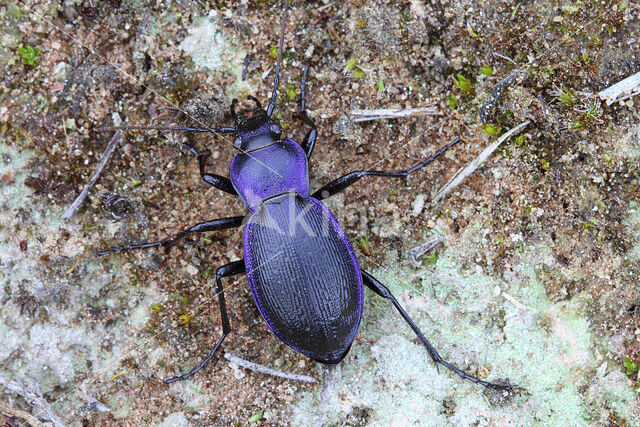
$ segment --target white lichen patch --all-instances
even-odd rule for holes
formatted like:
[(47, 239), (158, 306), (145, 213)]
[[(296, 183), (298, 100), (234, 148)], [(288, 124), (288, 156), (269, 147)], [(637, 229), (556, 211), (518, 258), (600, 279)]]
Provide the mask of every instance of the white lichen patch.
[[(148, 350), (146, 343), (135, 338), (146, 325), (152, 304), (160, 300), (157, 289), (129, 286), (113, 289), (114, 277), (121, 275), (117, 265), (110, 272), (102, 268), (81, 225), (75, 221), (61, 222), (62, 208), (52, 207), (43, 195), (37, 195), (24, 184), (29, 173), (28, 162), (35, 157), (33, 153), (10, 146), (0, 139), (0, 176), (12, 177), (0, 185), (0, 298), (3, 304), (0, 313), (0, 376), (7, 381), (35, 381), (52, 402), (57, 413), (63, 419), (71, 417), (86, 406), (86, 395), (99, 396), (113, 376), (124, 370), (121, 363), (127, 356), (142, 358)], [(127, 416), (132, 405), (129, 395), (123, 394), (122, 399), (105, 399), (106, 405), (114, 411), (114, 416)], [(99, 317), (110, 308), (115, 308), (106, 320)]]
[[(325, 385), (316, 395), (306, 394), (294, 410), (294, 422), (309, 421), (309, 413), (323, 423), (333, 423), (347, 418), (357, 410), (368, 414), (368, 422), (374, 425), (402, 424), (437, 425), (528, 425), (540, 423), (547, 425), (571, 425), (605, 421), (609, 415), (622, 418), (632, 425), (640, 422), (637, 396), (617, 366), (602, 367), (604, 353), (590, 328), (587, 312), (591, 300), (589, 295), (577, 295), (570, 299), (553, 303), (547, 296), (535, 273), (535, 265), (551, 262), (549, 247), (530, 247), (516, 266), (501, 278), (490, 277), (478, 269), (461, 269), (457, 248), (449, 247), (441, 253), (436, 265), (423, 276), (421, 285), (409, 279), (416, 273), (402, 268), (376, 271), (374, 275), (389, 287), (441, 355), (450, 362), (486, 380), (507, 379), (521, 391), (505, 404), (492, 403), (491, 392), (458, 377), (442, 366), (436, 369), (424, 348), (412, 341), (415, 337), (390, 303), (372, 295), (367, 295), (363, 322), (358, 337), (375, 343), (356, 342), (342, 365), (342, 376), (323, 378)], [(480, 233), (467, 232), (467, 236), (456, 243), (469, 245)]]
[(636, 260), (640, 260), (640, 205), (638, 201), (631, 201), (630, 204), (630, 208), (629, 215), (626, 220), (625, 224), (630, 234), (636, 238), (635, 240), (636, 244), (631, 252), (631, 257)]
[(229, 54), (228, 43), (217, 25), (208, 19), (204, 19), (199, 25), (188, 29), (189, 36), (184, 39), (180, 45), (180, 48), (190, 55), (197, 64), (214, 71), (220, 70), (225, 62), (225, 55)]
[(158, 424), (158, 427), (187, 427), (192, 425), (185, 416), (183, 412), (175, 412), (166, 417), (162, 422)]
[(77, 328), (60, 327), (51, 324), (35, 324), (29, 331), (29, 340), (22, 349), (26, 360), (39, 361), (30, 367), (26, 373), (31, 377), (37, 377), (45, 375), (47, 370), (51, 370), (57, 377), (56, 382), (64, 384), (75, 379), (76, 367), (73, 359), (81, 354), (78, 350), (82, 351), (87, 347), (95, 347), (97, 343), (92, 338), (90, 342), (84, 330)]
[(190, 56), (197, 65), (204, 67), (212, 71), (220, 71), (230, 73), (236, 77), (235, 83), (226, 88), (227, 95), (231, 97), (237, 96), (238, 89), (248, 87), (241, 78), (243, 63), (246, 53), (242, 48), (234, 45), (222, 34), (220, 27), (215, 21), (207, 18), (201, 20), (198, 24), (188, 29), (188, 35), (181, 43), (179, 47)]

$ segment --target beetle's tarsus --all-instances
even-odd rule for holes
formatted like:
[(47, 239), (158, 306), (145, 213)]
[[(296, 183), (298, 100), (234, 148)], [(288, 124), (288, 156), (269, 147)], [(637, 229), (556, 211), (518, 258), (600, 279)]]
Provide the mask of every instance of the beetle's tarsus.
[(226, 337), (231, 331), (227, 310), (222, 282), (222, 278), (244, 273), (246, 272), (244, 260), (241, 260), (229, 263), (217, 269), (216, 274), (216, 293), (219, 300), (221, 316), (221, 321), (223, 329), (223, 334), (209, 354), (199, 365), (186, 374), (168, 379), (163, 381), (167, 385), (176, 381), (183, 380), (195, 374), (209, 363), (216, 354)]
[(218, 341), (208, 356), (196, 367), (189, 372), (180, 376), (179, 376), (164, 380), (164, 383), (167, 385), (177, 381), (186, 379), (195, 374), (209, 363), (213, 357), (214, 357), (222, 343), (226, 337), (228, 333), (223, 333), (222, 337)]

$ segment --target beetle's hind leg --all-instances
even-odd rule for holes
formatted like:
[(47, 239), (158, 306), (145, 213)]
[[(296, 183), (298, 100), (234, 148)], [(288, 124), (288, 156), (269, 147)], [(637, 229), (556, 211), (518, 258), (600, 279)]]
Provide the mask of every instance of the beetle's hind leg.
[(198, 161), (200, 174), (203, 180), (209, 184), (223, 191), (233, 195), (238, 195), (229, 178), (214, 174), (205, 173), (204, 167), (205, 169), (206, 160), (210, 154), (210, 150), (207, 150), (200, 152), (190, 145), (183, 142), (183, 146), (196, 156)]
[(314, 147), (317, 136), (317, 128), (313, 122), (308, 116), (306, 112), (306, 80), (309, 68), (307, 64), (304, 69), (301, 84), (301, 109), (299, 113), (295, 113), (293, 117), (302, 121), (311, 128), (307, 134), (302, 144), (301, 144), (307, 158), (310, 157)]
[(492, 389), (510, 391), (511, 387), (508, 385), (500, 385), (484, 381), (467, 374), (443, 359), (422, 333), (418, 327), (409, 316), (388, 289), (381, 283), (367, 272), (362, 271), (363, 283), (373, 291), (380, 296), (391, 301), (400, 314), (413, 330), (420, 340), (424, 345), (432, 358), (435, 362), (441, 364), (458, 375), (463, 378)]
[(166, 385), (179, 380), (183, 380), (195, 374), (207, 364), (215, 355), (226, 337), (231, 331), (224, 294), (224, 291), (222, 283), (222, 278), (244, 273), (246, 272), (244, 260), (240, 260), (225, 265), (217, 269), (216, 274), (216, 293), (218, 297), (220, 305), (221, 318), (223, 333), (207, 357), (196, 367), (186, 374), (168, 379), (164, 381)]

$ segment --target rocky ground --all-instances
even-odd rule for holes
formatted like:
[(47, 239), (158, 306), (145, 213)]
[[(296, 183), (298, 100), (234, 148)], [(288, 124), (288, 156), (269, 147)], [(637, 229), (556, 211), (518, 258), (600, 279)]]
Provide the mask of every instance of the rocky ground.
[[(513, 393), (498, 393), (462, 380), (433, 362), (391, 305), (367, 291), (361, 329), (346, 360), (332, 369), (318, 365), (278, 341), (260, 318), (244, 276), (225, 281), (233, 332), (215, 361), (189, 380), (165, 386), (162, 379), (187, 371), (206, 355), (221, 332), (218, 303), (210, 296), (216, 267), (243, 257), (241, 229), (187, 238), (172, 248), (96, 256), (96, 251), (140, 240), (153, 241), (200, 221), (246, 213), (240, 202), (201, 181), (194, 157), (179, 145), (183, 140), (212, 151), (207, 169), (226, 176), (233, 153), (232, 136), (127, 131), (79, 210), (67, 221), (60, 219), (89, 180), (115, 133), (98, 129), (123, 121), (127, 124), (231, 125), (230, 99), (256, 95), (265, 105), (270, 95), (282, 9), (276, 1), (14, 1), (0, 5), (0, 311), (0, 407), (8, 426), (40, 421), (61, 425), (239, 425), (252, 424), (333, 425), (502, 425), (561, 424), (640, 425), (640, 287), (640, 126), (637, 96), (606, 105), (596, 93), (640, 71), (640, 7), (633, 1), (337, 1), (293, 2), (289, 8), (277, 116), (287, 135), (301, 142), (307, 129), (292, 117), (298, 108), (303, 65), (310, 64), (307, 107), (320, 135), (309, 166), (314, 189), (353, 169), (395, 170), (410, 167), (459, 135), (464, 140), (438, 161), (403, 180), (366, 178), (327, 202), (353, 243), (362, 267), (386, 283), (443, 357), (480, 379), (513, 384)], [(477, 170), (440, 201), (433, 199), (455, 173), (511, 128), (527, 120), (529, 126), (503, 143)], [(434, 107), (434, 116), (354, 122), (353, 111), (362, 109)], [(313, 376), (318, 383), (303, 383), (257, 373), (225, 360), (224, 352), (284, 372)], [(405, 253), (438, 235), (439, 247), (412, 260)], [(497, 98), (494, 86), (505, 87)]]

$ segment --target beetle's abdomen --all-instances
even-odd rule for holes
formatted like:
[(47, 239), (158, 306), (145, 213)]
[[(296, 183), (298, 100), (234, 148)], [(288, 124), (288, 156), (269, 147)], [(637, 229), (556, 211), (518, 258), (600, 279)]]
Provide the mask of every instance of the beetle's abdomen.
[(262, 201), (270, 197), (288, 192), (296, 192), (301, 195), (307, 197), (309, 193), (308, 170), (307, 158), (302, 148), (294, 140), (286, 139), (260, 149), (235, 155), (230, 166), (230, 177), (234, 187), (245, 204), (251, 212), (256, 212)]
[(265, 201), (247, 223), (244, 236), (245, 263), (250, 286), (259, 311), (268, 325), (278, 337), (295, 350), (323, 363), (336, 363), (342, 359), (350, 347), (361, 319), (363, 299), (363, 287), (360, 269), (350, 243), (329, 210), (319, 201), (293, 193), (288, 193)]

